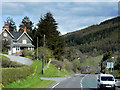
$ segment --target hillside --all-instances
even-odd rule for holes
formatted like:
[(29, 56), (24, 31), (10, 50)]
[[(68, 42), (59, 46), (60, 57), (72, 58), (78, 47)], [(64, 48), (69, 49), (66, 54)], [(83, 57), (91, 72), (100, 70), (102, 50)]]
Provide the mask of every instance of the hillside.
[(89, 27), (85, 28), (84, 29), (69, 33), (65, 35), (64, 36), (66, 40), (66, 43), (67, 47), (71, 47), (72, 46), (77, 47), (80, 51), (84, 53), (88, 52), (99, 51), (99, 53), (103, 53), (108, 51), (112, 51), (115, 52), (120, 51), (119, 47), (120, 39), (117, 38), (119, 38), (120, 28), (120, 17), (117, 17), (110, 19), (100, 23), (101, 24), (95, 25), (93, 25)]

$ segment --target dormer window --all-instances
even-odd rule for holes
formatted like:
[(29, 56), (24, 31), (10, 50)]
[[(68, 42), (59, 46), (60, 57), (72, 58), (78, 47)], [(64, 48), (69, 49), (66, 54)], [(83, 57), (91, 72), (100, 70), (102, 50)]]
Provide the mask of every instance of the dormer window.
[(25, 39), (23, 39), (22, 42), (23, 44), (27, 44), (27, 40)]
[(7, 37), (7, 33), (4, 33), (3, 36), (6, 37)]

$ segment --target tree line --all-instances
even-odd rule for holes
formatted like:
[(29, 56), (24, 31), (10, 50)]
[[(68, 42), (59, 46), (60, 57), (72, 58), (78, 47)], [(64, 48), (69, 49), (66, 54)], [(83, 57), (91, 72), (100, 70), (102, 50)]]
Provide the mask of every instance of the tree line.
[(53, 53), (56, 59), (57, 58), (58, 60), (62, 60), (62, 55), (64, 51), (65, 43), (64, 37), (62, 37), (60, 33), (57, 29), (58, 29), (58, 24), (53, 17), (52, 13), (51, 12), (47, 12), (44, 16), (41, 16), (38, 23), (37, 22), (37, 27), (34, 27), (33, 23), (28, 16), (25, 16), (22, 20), (19, 26), (19, 30), (17, 31), (15, 23), (13, 20), (13, 18), (8, 17), (4, 24), (9, 26), (9, 31), (19, 32), (23, 32), (24, 31), (24, 27), (28, 28), (27, 29), (27, 33), (32, 37), (33, 41), (34, 42), (32, 42), (36, 49), (37, 47), (37, 37), (38, 39), (38, 47), (43, 46), (43, 38), (44, 34), (46, 36), (45, 39), (46, 48), (50, 48), (48, 49), (53, 50)]
[(115, 52), (120, 51), (119, 46), (120, 46), (119, 42), (120, 43), (119, 35), (120, 31), (120, 25), (119, 27), (120, 22), (118, 21), (120, 21), (120, 17), (116, 17), (116, 18), (111, 19), (103, 22), (97, 25), (94, 25), (81, 30), (75, 32), (69, 33), (64, 36), (66, 40), (66, 44), (68, 47), (75, 46), (75, 47), (77, 46), (80, 51), (84, 53), (91, 52), (93, 52), (94, 48), (95, 49), (101, 53), (105, 53), (106, 52), (111, 51)]

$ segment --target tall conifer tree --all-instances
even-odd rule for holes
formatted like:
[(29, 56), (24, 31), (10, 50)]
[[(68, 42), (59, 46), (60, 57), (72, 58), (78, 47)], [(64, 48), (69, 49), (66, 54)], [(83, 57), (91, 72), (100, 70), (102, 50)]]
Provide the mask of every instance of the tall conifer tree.
[(13, 18), (9, 17), (8, 17), (6, 21), (5, 20), (4, 25), (8, 25), (9, 27), (9, 31), (16, 31), (17, 29), (16, 28), (15, 21), (14, 23)]
[(19, 26), (20, 30), (19, 28), (19, 31), (23, 31), (25, 26), (26, 26), (27, 30), (27, 31), (31, 31), (33, 26), (33, 22), (28, 18), (30, 17), (25, 16), (22, 20), (21, 24)]
[(46, 47), (47, 47), (55, 52), (54, 53), (54, 54), (56, 58), (61, 59), (61, 54), (62, 54), (64, 50), (63, 49), (65, 45), (65, 43), (64, 38), (60, 36), (60, 32), (58, 31), (57, 30), (58, 26), (56, 25), (58, 25), (53, 17), (53, 15), (49, 12), (47, 13), (46, 13), (44, 17), (41, 17), (38, 24), (37, 23), (38, 28), (36, 32), (36, 36), (38, 36), (35, 38), (34, 39), (35, 41), (37, 37), (39, 38), (39, 46), (43, 46), (43, 37), (45, 33), (46, 37)]

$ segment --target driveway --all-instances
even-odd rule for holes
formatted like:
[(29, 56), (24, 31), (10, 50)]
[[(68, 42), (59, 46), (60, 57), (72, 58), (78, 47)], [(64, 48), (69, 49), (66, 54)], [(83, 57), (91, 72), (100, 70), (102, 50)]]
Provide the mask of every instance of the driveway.
[(31, 65), (33, 62), (31, 59), (19, 56), (10, 55), (2, 54), (3, 55), (9, 58), (10, 58), (11, 61), (15, 61), (20, 63), (23, 64), (27, 65)]

